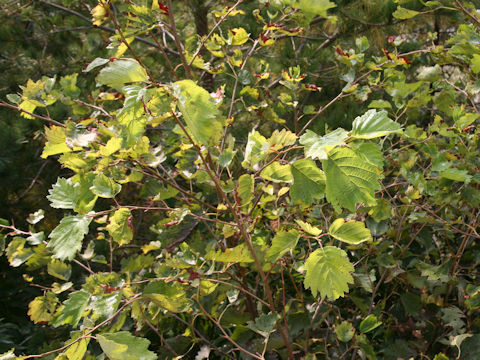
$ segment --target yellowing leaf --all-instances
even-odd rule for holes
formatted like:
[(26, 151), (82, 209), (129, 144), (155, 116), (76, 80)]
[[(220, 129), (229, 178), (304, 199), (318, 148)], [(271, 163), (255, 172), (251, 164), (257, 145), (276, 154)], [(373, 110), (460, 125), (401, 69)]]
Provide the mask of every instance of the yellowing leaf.
[(126, 331), (122, 331), (115, 333), (105, 333), (97, 336), (98, 341), (105, 355), (111, 360), (155, 360), (158, 358), (156, 354), (149, 350), (148, 347), (150, 345), (150, 341), (145, 338), (136, 337)]
[(349, 291), (348, 284), (353, 284), (353, 278), (351, 274), (355, 269), (348, 259), (346, 252), (339, 248), (331, 246), (327, 246), (316, 250), (310, 255), (305, 263), (305, 269), (306, 273), (304, 282), (305, 288), (310, 288), (314, 296), (319, 293), (321, 298), (329, 297), (334, 300), (342, 296)]
[(278, 183), (281, 182), (292, 182), (293, 178), (291, 170), (291, 165), (289, 164), (285, 165), (281, 165), (280, 162), (276, 161), (264, 168), (260, 174), (261, 177), (267, 180)]
[(65, 129), (59, 126), (52, 126), (45, 129), (45, 134), (47, 141), (41, 156), (42, 158), (46, 158), (49, 156), (57, 154), (64, 153), (72, 151), (72, 149), (67, 146), (66, 141), (66, 136)]
[(230, 44), (233, 45), (241, 45), (248, 41), (249, 34), (248, 34), (244, 28), (235, 28), (229, 30), (229, 36)]
[(153, 301), (153, 302), (169, 311), (178, 313), (188, 311), (191, 307), (191, 300), (188, 298), (183, 286), (181, 284), (174, 282), (155, 281), (148, 284), (145, 288), (143, 294), (144, 297)]
[(33, 322), (37, 324), (38, 323), (48, 322), (52, 319), (58, 302), (57, 298), (52, 292), (48, 291), (44, 296), (39, 296), (37, 297), (29, 303), (29, 307), (28, 314)]
[(213, 260), (218, 262), (231, 263), (241, 262), (245, 263), (249, 263), (254, 261), (246, 245), (245, 244), (241, 244), (233, 248), (227, 248), (223, 253), (220, 249), (216, 252), (212, 250), (208, 252), (205, 256), (205, 260)]
[(122, 208), (116, 211), (115, 211), (114, 215), (110, 217), (109, 222), (110, 222), (106, 227), (107, 230), (112, 237), (114, 241), (120, 245), (124, 245), (129, 243), (133, 238), (133, 232), (131, 222), (131, 213), (130, 209), (126, 208)]
[(322, 232), (320, 229), (306, 222), (304, 222), (300, 220), (295, 220), (295, 222), (299, 225), (301, 229), (307, 233), (312, 234), (310, 235), (316, 236), (320, 235)]
[(343, 218), (339, 218), (334, 221), (331, 225), (329, 229), (329, 234), (336, 239), (349, 244), (358, 244), (367, 241), (371, 241), (372, 237), (370, 232), (365, 226), (364, 222), (354, 221), (350, 221), (346, 222)]
[(48, 265), (47, 271), (49, 275), (53, 276), (59, 279), (66, 281), (68, 281), (71, 275), (71, 265), (65, 263), (59, 260), (53, 259)]
[(111, 155), (120, 149), (122, 144), (122, 139), (118, 137), (111, 137), (105, 145), (100, 146), (100, 155), (105, 156), (109, 156)]

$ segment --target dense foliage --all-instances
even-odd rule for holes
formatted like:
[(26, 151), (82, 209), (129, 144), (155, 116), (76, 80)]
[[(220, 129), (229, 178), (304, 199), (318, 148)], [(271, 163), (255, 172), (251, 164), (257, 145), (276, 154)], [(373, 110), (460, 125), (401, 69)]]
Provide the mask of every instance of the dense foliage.
[[(73, 26), (75, 37), (44, 43), (43, 53), (52, 52), (48, 72), (39, 71), (0, 101), (0, 106), (23, 117), (5, 137), (32, 136), (30, 126), (45, 126), (34, 137), (43, 141), (41, 152), (24, 151), (21, 159), (47, 159), (55, 170), (23, 184), (7, 185), (16, 190), (1, 200), (14, 209), (27, 193), (31, 195), (29, 214), (18, 208), (0, 219), (2, 250), (14, 274), (22, 273), (24, 287), (30, 284), (28, 313), (32, 335), (17, 343), (6, 335), (1, 359), (42, 357), (56, 359), (247, 359), (478, 359), (480, 355), (480, 287), (477, 268), (480, 262), (480, 156), (478, 129), (480, 94), (480, 12), (475, 1), (345, 0), (160, 1), (156, 0), (81, 2), (40, 0), (17, 8), (14, 19), (38, 19), (38, 26)], [(0, 323), (0, 334), (10, 334), (12, 319)], [(17, 167), (14, 155), (5, 156), (4, 169)], [(36, 46), (8, 50), (21, 56)], [(32, 188), (39, 178), (49, 189)]]

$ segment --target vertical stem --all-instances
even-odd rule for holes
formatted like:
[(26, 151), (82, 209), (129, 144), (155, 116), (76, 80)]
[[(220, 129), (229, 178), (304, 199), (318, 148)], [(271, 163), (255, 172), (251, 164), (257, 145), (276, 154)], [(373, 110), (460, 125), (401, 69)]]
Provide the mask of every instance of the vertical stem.
[(147, 67), (146, 67), (134, 51), (124, 36), (123, 32), (118, 22), (117, 21), (115, 16), (111, 10), (108, 4), (107, 3), (104, 7), (104, 8), (108, 14), (121, 38), (122, 41), (132, 55), (142, 67), (143, 67), (151, 81), (154, 83), (152, 84), (158, 85), (154, 78)]
[[(225, 202), (232, 215), (243, 238), (244, 238), (250, 253), (251, 254), (261, 278), (266, 293), (270, 311), (272, 312), (276, 312), (275, 305), (268, 280), (262, 268), (261, 262), (255, 252), (251, 238), (247, 230), (247, 227), (241, 214), (232, 204), (223, 190), (220, 181), (217, 176), (213, 174), (208, 164), (199, 147), (192, 138), (182, 123), (173, 111), (172, 114), (178, 124), (198, 154), (203, 164), (208, 175), (215, 184), (218, 193)], [(291, 346), (286, 329), (283, 328), (279, 322), (277, 322), (277, 327), (283, 339), (289, 355), (289, 359), (294, 360), (294, 356), (292, 351)]]
[(191, 69), (185, 57), (184, 50), (180, 41), (177, 30), (174, 17), (172, 0), (168, 0), (168, 12), (170, 20), (170, 24), (172, 29), (172, 31), (177, 48), (180, 55), (181, 60), (185, 69), (186, 76), (188, 79), (192, 79)]

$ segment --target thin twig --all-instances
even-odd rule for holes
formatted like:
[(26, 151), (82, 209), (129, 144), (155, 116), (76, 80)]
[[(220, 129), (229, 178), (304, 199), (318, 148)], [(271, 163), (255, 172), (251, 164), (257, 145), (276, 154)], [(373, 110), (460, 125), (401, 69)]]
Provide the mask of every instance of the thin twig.
[[(93, 28), (97, 28), (104, 31), (111, 33), (116, 33), (115, 29), (106, 26), (100, 25), (94, 25), (89, 18), (76, 11), (67, 8), (58, 4), (54, 3), (44, 0), (37, 0), (40, 2), (51, 7), (53, 7), (68, 13), (77, 17), (90, 24)], [(136, 36), (134, 39), (138, 41), (148, 45), (155, 48), (160, 49), (158, 45), (152, 42), (140, 37)], [(166, 47), (165, 46), (165, 51), (173, 55), (178, 56), (178, 53), (175, 51)]]
[(473, 14), (468, 11), (462, 4), (460, 0), (455, 0), (455, 2), (460, 10), (466, 14), (469, 17), (475, 21), (477, 25), (480, 25), (480, 19), (479, 19)]
[(168, 12), (170, 20), (170, 24), (176, 45), (182, 62), (185, 69), (186, 76), (188, 79), (192, 79), (191, 69), (185, 57), (184, 50), (180, 41), (177, 30), (174, 17), (172, 0), (168, 0)]
[(234, 5), (229, 8), (227, 12), (223, 15), (206, 36), (202, 38), (201, 42), (199, 46), (193, 56), (188, 65), (191, 66), (203, 47), (206, 42), (218, 27), (229, 15), (237, 6), (241, 4), (244, 0), (238, 0)]
[(58, 126), (65, 127), (65, 125), (59, 122), (48, 117), (43, 116), (32, 113), (21, 108), (10, 104), (2, 100), (0, 100), (0, 106), (3, 107), (9, 108), (17, 111), (25, 113), (33, 117), (40, 119)]

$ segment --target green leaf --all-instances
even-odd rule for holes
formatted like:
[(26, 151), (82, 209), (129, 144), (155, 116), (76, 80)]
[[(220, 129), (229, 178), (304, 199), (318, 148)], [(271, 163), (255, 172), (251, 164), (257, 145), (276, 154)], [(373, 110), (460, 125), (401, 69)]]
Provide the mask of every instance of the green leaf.
[(359, 145), (353, 145), (353, 150), (355, 151), (356, 155), (381, 170), (383, 169), (383, 155), (378, 146), (371, 142), (363, 142)]
[(121, 190), (121, 185), (116, 183), (113, 179), (108, 177), (101, 173), (96, 175), (95, 179), (93, 180), (93, 184), (89, 189), (96, 195), (103, 198), (112, 198), (116, 196)]
[(295, 248), (300, 237), (300, 234), (295, 230), (287, 231), (280, 231), (276, 234), (272, 240), (272, 246), (268, 249), (267, 253), (267, 257), (270, 261), (274, 262), (275, 261), (289, 251)]
[(91, 62), (90, 62), (85, 70), (85, 72), (88, 72), (99, 66), (101, 66), (107, 64), (109, 61), (109, 59), (100, 58), (96, 58)]
[(329, 234), (336, 239), (346, 243), (355, 245), (367, 241), (371, 241), (372, 237), (370, 232), (365, 226), (364, 222), (355, 221), (351, 221), (345, 222), (344, 218), (339, 218), (334, 221), (331, 225), (329, 229)]
[(130, 209), (126, 208), (119, 208), (109, 219), (109, 223), (106, 227), (106, 229), (112, 237), (114, 241), (120, 245), (124, 245), (129, 243), (133, 238), (133, 230), (130, 224), (131, 220), (131, 213)]
[(183, 116), (188, 128), (197, 142), (207, 145), (216, 145), (223, 134), (223, 130), (224, 122), (221, 115), (208, 91), (197, 85), (192, 80), (184, 80), (173, 83), (174, 95), (178, 100), (177, 105)]
[(320, 235), (322, 232), (320, 229), (306, 222), (304, 222), (300, 220), (295, 220), (296, 223), (300, 226), (302, 230), (311, 235), (316, 236)]
[(121, 332), (99, 335), (97, 337), (99, 343), (106, 356), (111, 360), (155, 360), (158, 358), (156, 354), (149, 350), (148, 347), (150, 345), (150, 341), (145, 338), (136, 337), (126, 331), (121, 331)]
[(173, 282), (167, 283), (163, 281), (155, 281), (148, 284), (145, 288), (143, 294), (144, 297), (151, 300), (158, 305), (167, 310), (175, 313), (188, 311), (191, 307), (191, 300), (188, 299), (183, 285)]
[(145, 70), (136, 60), (132, 59), (120, 59), (112, 62), (109, 62), (107, 66), (100, 71), (96, 79), (97, 82), (104, 85), (121, 85), (126, 83), (148, 81), (148, 76)]
[(370, 139), (387, 135), (393, 133), (401, 132), (401, 125), (388, 118), (388, 113), (383, 110), (378, 112), (374, 109), (372, 109), (367, 111), (364, 115), (358, 117), (353, 121), (352, 128), (350, 135), (351, 137), (361, 139)]
[(377, 317), (373, 314), (370, 314), (360, 323), (359, 330), (361, 333), (365, 333), (369, 332), (373, 330), (382, 324), (382, 322), (378, 321)]
[(331, 246), (327, 246), (316, 250), (310, 255), (305, 263), (305, 269), (306, 273), (304, 283), (305, 287), (310, 289), (315, 297), (319, 292), (321, 298), (329, 297), (334, 300), (342, 296), (349, 291), (348, 284), (353, 284), (353, 278), (351, 274), (355, 269), (348, 259), (344, 250)]
[(316, 16), (320, 16), (325, 18), (328, 16), (327, 11), (332, 8), (336, 7), (336, 4), (328, 0), (317, 0), (313, 1), (309, 0), (296, 0), (293, 6), (301, 10), (306, 14), (308, 18), (312, 18)]
[(241, 175), (238, 181), (238, 195), (241, 201), (241, 206), (245, 206), (249, 204), (253, 198), (254, 184), (254, 179), (253, 175), (246, 174), (242, 174), (244, 175)]
[(332, 149), (338, 146), (341, 146), (345, 144), (345, 140), (348, 136), (348, 132), (341, 128), (339, 128), (334, 131), (323, 136), (319, 136), (315, 133), (313, 131), (307, 130), (305, 134), (300, 137), (300, 143), (305, 146), (305, 156), (314, 159), (321, 159), (319, 160), (327, 159), (327, 153)]
[(339, 340), (343, 342), (348, 342), (353, 338), (355, 331), (351, 323), (347, 321), (343, 321), (340, 325), (336, 326), (335, 331), (336, 334), (338, 339)]
[(379, 99), (381, 100), (375, 100), (371, 101), (368, 107), (370, 108), (374, 108), (379, 109), (377, 108), (384, 109), (392, 109), (392, 107), (391, 103), (385, 100)]
[(412, 18), (420, 14), (420, 12), (404, 8), (400, 6), (398, 6), (396, 10), (392, 15), (396, 18), (402, 20), (404, 20)]
[(62, 219), (59, 224), (49, 235), (50, 240), (47, 246), (53, 249), (53, 256), (58, 259), (63, 260), (67, 259), (72, 260), (77, 252), (81, 249), (83, 237), (88, 233), (89, 224), (92, 218), (78, 215), (76, 216), (67, 216)]
[(467, 360), (476, 360), (480, 358), (480, 334), (477, 333), (473, 335), (467, 334), (463, 334), (468, 336), (468, 338), (464, 340), (461, 344), (460, 348), (461, 352), (458, 355), (458, 359)]
[(228, 248), (223, 252), (220, 250), (216, 251), (216, 252), (212, 250), (208, 252), (205, 256), (205, 260), (213, 260), (219, 262), (230, 263), (234, 263), (238, 262), (243, 263), (250, 263), (254, 261), (246, 245), (245, 244), (241, 244), (232, 248)]
[(77, 197), (74, 210), (80, 214), (86, 214), (91, 211), (94, 207), (98, 196), (93, 193), (90, 189), (93, 185), (93, 182), (95, 178), (95, 174), (91, 173), (87, 173), (87, 174), (75, 176), (74, 180), (74, 184)]
[(449, 168), (439, 173), (440, 177), (455, 181), (461, 182), (465, 182), (467, 185), (471, 180), (473, 175), (469, 175), (467, 170), (462, 170), (455, 168)]
[(333, 206), (337, 207), (340, 205), (354, 212), (356, 204), (363, 202), (366, 205), (375, 205), (374, 190), (381, 189), (378, 181), (381, 177), (377, 173), (377, 168), (358, 157), (351, 149), (345, 148), (336, 148), (329, 153), (329, 158), (322, 162), (326, 178), (326, 191), (327, 199)]
[(59, 279), (66, 281), (68, 281), (71, 275), (71, 266), (59, 260), (53, 259), (52, 260), (48, 265), (47, 271), (49, 275), (53, 276)]
[(293, 181), (293, 178), (290, 164), (284, 165), (277, 161), (275, 161), (263, 169), (260, 174), (261, 177), (269, 181), (276, 182), (274, 183), (286, 182), (288, 183)]
[(271, 333), (275, 331), (277, 321), (281, 318), (278, 314), (270, 312), (267, 314), (262, 314), (253, 321), (248, 321), (247, 326), (249, 328), (264, 337), (268, 337)]
[(28, 308), (29, 306), (28, 314), (30, 318), (35, 324), (39, 323), (48, 322), (52, 319), (58, 302), (58, 300), (54, 293), (47, 291), (44, 296), (39, 296), (30, 302)]
[(293, 183), (290, 189), (290, 194), (294, 202), (302, 201), (307, 204), (312, 204), (315, 199), (320, 199), (324, 196), (325, 190), (325, 175), (316, 165), (311, 159), (303, 159), (297, 161), (291, 165), (291, 170), (293, 177)]
[(77, 196), (74, 185), (70, 179), (61, 178), (59, 177), (57, 181), (49, 191), (49, 195), (47, 195), (47, 199), (51, 202), (50, 206), (54, 208), (67, 209), (74, 209), (77, 200)]
[(81, 291), (77, 291), (70, 294), (68, 299), (63, 303), (63, 306), (58, 309), (52, 322), (52, 325), (56, 327), (67, 324), (69, 324), (76, 328), (82, 316), (84, 311), (86, 308), (90, 299), (90, 294), (82, 290)]

